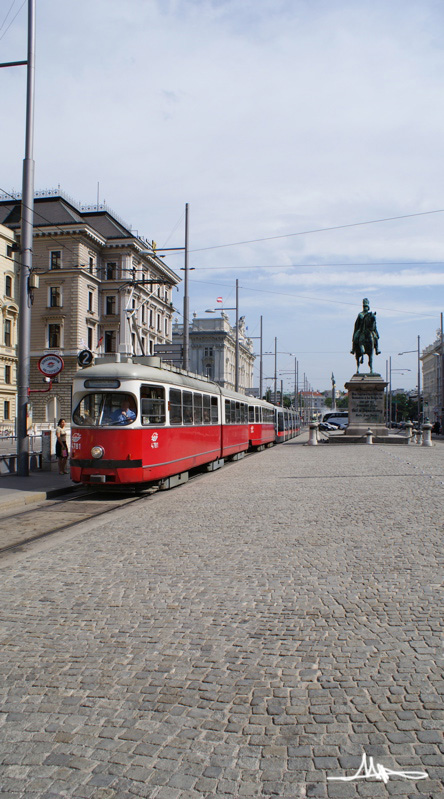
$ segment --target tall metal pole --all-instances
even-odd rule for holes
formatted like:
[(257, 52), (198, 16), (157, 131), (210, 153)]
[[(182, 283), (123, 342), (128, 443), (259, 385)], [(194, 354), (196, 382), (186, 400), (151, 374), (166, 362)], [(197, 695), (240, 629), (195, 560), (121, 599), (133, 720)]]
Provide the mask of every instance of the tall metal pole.
[(263, 385), (263, 318), (261, 314), (260, 319), (260, 360), (259, 383), (259, 398), (262, 399)]
[(236, 326), (235, 349), (235, 391), (239, 391), (239, 300), (238, 283), (238, 279), (236, 279)]
[(420, 337), (418, 334), (418, 426), (421, 422), (421, 388), (420, 384), (421, 382), (420, 359)]
[(440, 403), (439, 418), (440, 422), (440, 432), (443, 433), (444, 413), (444, 337), (443, 318), (443, 314), (441, 311), (440, 318), (440, 351), (441, 381), (440, 392), (439, 396), (438, 403)]
[(277, 404), (277, 337), (275, 337), (275, 349), (274, 370), (274, 403)]
[(188, 277), (189, 270), (188, 257), (188, 221), (189, 207), (187, 202), (185, 208), (185, 240), (184, 275), (184, 289), (183, 312), (183, 369), (187, 371), (189, 370), (189, 300)]
[(389, 396), (388, 419), (388, 425), (391, 430), (392, 424), (392, 365), (391, 356), (389, 356)]
[(26, 114), (25, 155), (23, 163), (23, 179), (21, 213), (21, 253), (19, 303), (20, 310), (18, 328), (18, 365), (17, 380), (18, 384), (17, 403), (17, 475), (22, 476), (29, 476), (29, 467), (27, 425), (29, 387), (30, 377), (30, 334), (31, 310), (29, 292), (29, 278), (32, 267), (33, 224), (34, 210), (34, 164), (33, 155), (34, 121), (35, 52), (35, 0), (28, 0), (28, 35), (27, 58), (27, 91)]
[(294, 401), (293, 406), (294, 404), (294, 408), (297, 412), (297, 393), (298, 373), (298, 364), (296, 356), (295, 358), (295, 373), (294, 394)]

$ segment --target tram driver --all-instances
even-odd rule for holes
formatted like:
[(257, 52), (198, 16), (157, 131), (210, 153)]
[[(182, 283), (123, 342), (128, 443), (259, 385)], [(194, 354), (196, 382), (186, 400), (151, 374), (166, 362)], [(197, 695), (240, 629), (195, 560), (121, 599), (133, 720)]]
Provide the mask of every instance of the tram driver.
[(121, 403), (121, 408), (114, 411), (112, 415), (112, 424), (127, 424), (131, 422), (136, 418), (136, 414), (131, 405), (135, 406), (134, 405), (129, 397), (125, 397)]

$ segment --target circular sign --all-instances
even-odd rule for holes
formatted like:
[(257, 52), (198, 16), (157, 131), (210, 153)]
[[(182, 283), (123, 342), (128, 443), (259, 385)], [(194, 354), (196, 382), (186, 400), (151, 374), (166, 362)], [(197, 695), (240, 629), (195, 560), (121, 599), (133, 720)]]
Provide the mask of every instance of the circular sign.
[(39, 370), (46, 376), (52, 377), (58, 374), (63, 370), (64, 366), (63, 359), (59, 355), (55, 354), (49, 354), (44, 356), (39, 360), (38, 365)]
[(78, 362), (80, 366), (88, 366), (92, 363), (93, 359), (93, 354), (90, 350), (86, 349), (79, 352), (78, 357)]

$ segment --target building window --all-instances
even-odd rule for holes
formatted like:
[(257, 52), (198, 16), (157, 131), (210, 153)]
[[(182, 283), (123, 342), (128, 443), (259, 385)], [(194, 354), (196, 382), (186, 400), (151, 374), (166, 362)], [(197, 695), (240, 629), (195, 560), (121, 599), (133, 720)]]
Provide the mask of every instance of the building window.
[(108, 280), (115, 280), (117, 276), (117, 263), (115, 262), (109, 262), (106, 264), (105, 275), (105, 279)]
[(10, 401), (4, 401), (4, 418), (5, 420), (9, 420), (11, 418), (10, 415)]
[(52, 270), (61, 268), (61, 251), (57, 250), (59, 251), (51, 251), (50, 254), (50, 269)]
[(6, 385), (7, 384), (11, 384), (11, 367), (10, 365), (6, 365), (5, 368), (5, 377), (4, 377)]
[(141, 340), (142, 354), (146, 354), (146, 342), (145, 337), (141, 337)]
[(50, 349), (55, 348), (60, 348), (61, 344), (61, 326), (58, 324), (48, 324), (48, 346)]
[(89, 327), (87, 329), (87, 346), (89, 350), (92, 350), (93, 346), (93, 328)]
[(152, 309), (150, 309), (149, 314), (149, 325), (152, 329), (154, 326), (154, 314)]
[(88, 294), (88, 311), (91, 313), (93, 313), (93, 292), (89, 291)]
[(89, 271), (92, 275), (93, 274), (94, 260), (94, 259), (91, 255), (89, 258)]
[(161, 332), (161, 318), (160, 314), (157, 314), (157, 331), (160, 332)]
[(105, 353), (115, 353), (115, 346), (116, 336), (115, 331), (105, 331), (104, 336), (104, 345)]
[(14, 250), (12, 245), (7, 245), (6, 249), (6, 253), (7, 257), (12, 258), (13, 256)]
[(4, 326), (4, 345), (8, 347), (12, 346), (11, 345), (11, 322), (9, 319), (5, 319)]
[(168, 320), (166, 317), (164, 320), (164, 329), (165, 337), (168, 337)]
[(12, 279), (10, 276), (6, 276), (5, 281), (5, 293), (7, 297), (12, 297)]
[(59, 287), (50, 287), (49, 292), (49, 307), (61, 307), (61, 292)]
[(111, 315), (116, 313), (116, 297), (114, 296), (106, 296), (105, 301), (105, 314), (107, 315)]
[(205, 357), (213, 357), (213, 348), (211, 347), (206, 347), (204, 351), (204, 353)]

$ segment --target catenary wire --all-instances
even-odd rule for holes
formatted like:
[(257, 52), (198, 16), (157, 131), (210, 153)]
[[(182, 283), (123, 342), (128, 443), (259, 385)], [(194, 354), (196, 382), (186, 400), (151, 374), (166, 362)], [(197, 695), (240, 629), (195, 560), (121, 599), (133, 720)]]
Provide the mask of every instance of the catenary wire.
[(12, 2), (0, 27), (0, 32), (2, 31), (5, 24), (7, 20), (12, 9), (16, 2), (16, 0), (12, 0)]
[[(28, 0), (24, 0), (22, 4), (11, 21), (8, 26), (0, 37), (0, 41), (2, 41), (2, 40), (12, 25), (16, 18), (27, 1)], [(8, 13), (7, 17), (9, 15), (9, 11)]]
[(309, 230), (275, 236), (235, 242), (217, 245), (196, 249), (190, 250), (190, 252), (198, 252), (242, 245), (293, 237), (315, 233), (332, 231), (337, 230), (398, 220), (440, 213), (444, 213), (444, 209), (437, 209), (431, 211), (402, 215), (391, 217), (365, 221)]

